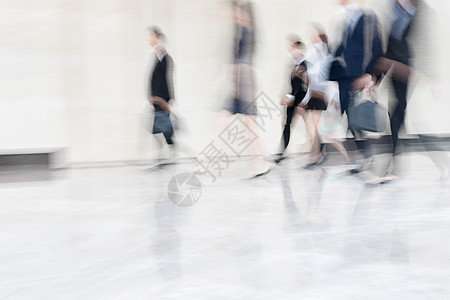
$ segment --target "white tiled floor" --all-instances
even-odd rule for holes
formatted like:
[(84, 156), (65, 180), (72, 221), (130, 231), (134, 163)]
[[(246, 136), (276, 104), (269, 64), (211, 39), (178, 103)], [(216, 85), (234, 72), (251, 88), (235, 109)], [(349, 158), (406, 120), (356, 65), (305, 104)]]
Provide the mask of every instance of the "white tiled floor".
[(191, 169), (191, 164), (182, 164), (151, 172), (140, 166), (64, 170), (52, 172), (50, 181), (6, 183), (0, 185), (0, 299), (281, 299), (450, 299), (450, 183), (439, 179), (439, 173), (425, 152), (404, 154), (405, 173), (400, 181), (374, 187), (366, 186), (358, 176), (346, 175), (342, 166), (327, 165), (322, 169), (309, 170), (299, 169), (299, 162), (294, 159), (285, 160), (267, 176), (251, 180), (243, 180), (246, 161), (235, 161), (228, 171), (214, 183), (200, 176), (203, 185), (201, 198), (194, 206), (185, 208), (177, 207), (168, 200), (167, 185), (173, 176)]

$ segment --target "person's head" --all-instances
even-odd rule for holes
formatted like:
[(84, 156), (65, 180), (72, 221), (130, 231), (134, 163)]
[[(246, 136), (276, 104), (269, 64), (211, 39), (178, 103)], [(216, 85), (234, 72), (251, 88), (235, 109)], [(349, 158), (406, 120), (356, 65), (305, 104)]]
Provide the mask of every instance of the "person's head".
[(291, 35), (288, 39), (287, 49), (290, 55), (294, 61), (298, 61), (300, 59), (304, 57), (304, 53), (305, 45), (298, 36), (294, 35)]
[(311, 23), (310, 30), (310, 35), (311, 43), (314, 44), (322, 42), (328, 45), (328, 39), (324, 28), (321, 24), (317, 23)]
[(244, 1), (234, 0), (232, 1), (233, 17), (234, 23), (243, 26), (250, 28), (254, 28), (254, 20), (253, 3), (250, 1)]
[(350, 4), (355, 3), (355, 0), (338, 0), (339, 4), (343, 6)]
[(417, 7), (417, 0), (405, 0), (401, 1), (397, 0), (399, 3), (400, 1), (400, 3), (403, 7), (403, 3), (401, 2), (403, 2), (407, 5), (415, 7)]
[(286, 39), (286, 48), (288, 52), (291, 52), (293, 49), (300, 48), (301, 50), (304, 49), (304, 45), (300, 36), (294, 33), (290, 33), (285, 37)]
[(155, 26), (151, 26), (147, 28), (147, 30), (149, 33), (149, 43), (151, 47), (154, 47), (158, 45), (163, 43), (164, 39), (164, 35), (162, 31), (159, 27)]

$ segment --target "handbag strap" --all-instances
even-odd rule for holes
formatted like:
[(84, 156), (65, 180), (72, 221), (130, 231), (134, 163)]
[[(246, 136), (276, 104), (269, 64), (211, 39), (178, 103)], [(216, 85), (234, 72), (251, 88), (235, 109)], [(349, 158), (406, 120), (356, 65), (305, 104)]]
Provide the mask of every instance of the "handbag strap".
[[(365, 94), (365, 89), (359, 91), (357, 91), (351, 94), (350, 99), (351, 103), (352, 101), (354, 105), (356, 100), (356, 102), (366, 101), (370, 101), (376, 103), (378, 103), (377, 98), (377, 94), (375, 90), (369, 95), (367, 94)], [(370, 97), (365, 97), (367, 95)]]

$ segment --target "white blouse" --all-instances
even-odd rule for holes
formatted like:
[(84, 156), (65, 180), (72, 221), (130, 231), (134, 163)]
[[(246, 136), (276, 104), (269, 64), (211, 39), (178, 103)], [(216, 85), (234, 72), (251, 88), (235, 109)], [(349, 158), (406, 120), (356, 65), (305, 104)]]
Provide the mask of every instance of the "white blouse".
[(309, 82), (308, 91), (303, 100), (301, 102), (305, 104), (309, 102), (311, 95), (311, 91), (318, 91), (323, 93), (327, 95), (331, 95), (334, 101), (339, 101), (335, 95), (336, 93), (336, 84), (333, 82), (327, 80), (328, 75), (333, 56), (328, 52), (328, 48), (326, 44), (322, 42), (314, 43), (313, 46), (308, 52), (306, 56), (308, 78)]

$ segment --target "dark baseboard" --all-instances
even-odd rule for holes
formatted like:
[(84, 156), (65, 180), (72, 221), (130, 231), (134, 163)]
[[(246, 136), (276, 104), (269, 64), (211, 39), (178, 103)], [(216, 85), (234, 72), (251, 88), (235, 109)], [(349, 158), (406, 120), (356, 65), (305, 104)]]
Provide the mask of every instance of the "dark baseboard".
[(50, 161), (49, 157), (50, 153), (39, 153), (37, 154), (16, 154), (0, 155), (0, 166), (13, 166), (34, 165), (49, 166), (49, 161)]
[[(450, 137), (444, 136), (424, 135), (410, 136), (406, 138), (399, 139), (398, 146), (402, 151), (409, 152), (432, 151), (450, 151)], [(374, 148), (376, 148), (388, 151), (391, 146), (391, 135), (386, 135), (374, 139), (370, 139), (372, 144)], [(348, 151), (356, 151), (357, 149), (356, 145), (352, 138), (348, 138), (343, 143)], [(329, 147), (331, 152), (337, 151), (333, 147)]]
[(46, 181), (50, 179), (50, 175), (53, 169), (57, 168), (58, 159), (65, 148), (43, 148), (39, 149), (30, 149), (0, 150), (0, 183), (12, 183), (21, 182), (42, 181)]

